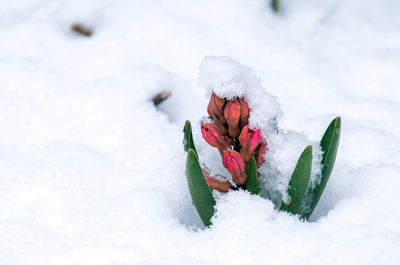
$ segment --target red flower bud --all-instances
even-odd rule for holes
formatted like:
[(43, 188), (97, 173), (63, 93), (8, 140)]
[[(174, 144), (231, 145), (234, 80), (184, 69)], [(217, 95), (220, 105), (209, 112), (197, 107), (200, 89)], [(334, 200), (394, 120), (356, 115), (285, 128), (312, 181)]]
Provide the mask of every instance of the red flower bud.
[(210, 101), (207, 108), (208, 113), (211, 118), (213, 118), (217, 117), (221, 122), (226, 123), (226, 121), (224, 117), (224, 113), (225, 99), (223, 98), (218, 97), (214, 92), (211, 97)]
[(224, 151), (223, 159), (223, 163), (224, 165), (231, 174), (232, 176), (233, 182), (238, 185), (241, 185), (245, 183), (247, 178), (244, 162), (242, 158), (238, 152), (228, 149)]
[(239, 137), (239, 141), (241, 145), (241, 148), (240, 153), (243, 159), (248, 164), (253, 153), (257, 147), (261, 139), (261, 130), (259, 129), (254, 132), (249, 129), (247, 125), (242, 129), (242, 131)]
[(261, 143), (261, 146), (259, 152), (257, 156), (257, 166), (259, 167), (263, 164), (265, 160), (264, 156), (266, 152), (267, 148), (267, 144), (268, 143), (265, 142)]
[(210, 117), (215, 121), (217, 128), (221, 134), (221, 135), (226, 136), (228, 135), (227, 124), (227, 122), (224, 116), (224, 107), (226, 102), (224, 98), (222, 98), (218, 97), (215, 93), (213, 93), (207, 108), (207, 111)]
[(239, 136), (240, 132), (239, 123), (241, 112), (240, 102), (237, 100), (232, 100), (227, 103), (227, 104), (224, 111), (224, 115), (226, 120), (227, 120), (229, 133), (232, 138), (236, 138)]
[(224, 176), (225, 180), (223, 181), (221, 181), (209, 176), (208, 174), (203, 171), (204, 176), (208, 184), (211, 189), (215, 189), (221, 192), (228, 192), (231, 187), (231, 183), (230, 185), (229, 180), (228, 182)]
[(240, 128), (242, 128), (248, 124), (248, 122), (250, 114), (250, 110), (248, 105), (244, 98), (241, 98), (239, 99), (241, 108), (240, 123)]
[(214, 119), (215, 123), (217, 128), (221, 135), (225, 137), (229, 137), (228, 134), (228, 130), (227, 125), (222, 123), (219, 119), (215, 118)]
[(223, 136), (221, 135), (217, 129), (216, 125), (212, 123), (201, 123), (201, 130), (203, 138), (205, 139), (207, 143), (214, 147), (217, 147), (221, 153), (222, 154), (224, 149), (230, 147), (229, 141)]

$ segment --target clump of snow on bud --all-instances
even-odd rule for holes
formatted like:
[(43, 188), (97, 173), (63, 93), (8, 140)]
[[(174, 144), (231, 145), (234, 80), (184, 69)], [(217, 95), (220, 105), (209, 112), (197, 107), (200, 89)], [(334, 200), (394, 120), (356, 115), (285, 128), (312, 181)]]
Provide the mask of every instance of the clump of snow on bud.
[(265, 135), (275, 130), (274, 124), (282, 115), (279, 103), (275, 97), (271, 95), (262, 87), (260, 79), (256, 77), (252, 69), (246, 67), (226, 56), (207, 56), (202, 62), (200, 67), (199, 80), (202, 86), (206, 88), (206, 95), (209, 100), (213, 92), (218, 96), (230, 99), (237, 97), (244, 97), (250, 108), (251, 113), (249, 121), (250, 127), (252, 129), (260, 128)]
[(305, 134), (293, 131), (287, 131), (278, 128), (278, 122), (282, 114), (281, 109), (276, 97), (269, 94), (266, 89), (262, 86), (261, 81), (250, 68), (244, 66), (228, 57), (208, 56), (202, 62), (200, 68), (199, 80), (201, 84), (206, 90), (206, 95), (209, 100), (213, 92), (219, 97), (231, 99), (244, 97), (248, 104), (250, 109), (249, 128), (253, 130), (261, 129), (262, 137), (267, 143), (267, 150), (265, 156), (265, 161), (260, 169), (261, 175), (260, 179), (264, 188), (263, 192), (274, 201), (278, 203), (282, 198), (288, 200), (286, 191), (289, 181), (299, 157), (306, 146), (313, 145), (313, 161), (311, 178), (310, 183), (314, 186), (320, 174), (320, 163), (322, 155), (318, 142), (313, 142), (309, 140)]

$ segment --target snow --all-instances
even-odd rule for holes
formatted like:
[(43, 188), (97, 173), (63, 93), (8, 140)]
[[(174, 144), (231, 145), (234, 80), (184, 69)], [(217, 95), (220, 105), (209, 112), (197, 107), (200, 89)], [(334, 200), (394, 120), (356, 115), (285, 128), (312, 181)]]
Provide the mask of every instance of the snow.
[[(274, 15), (267, 0), (236, 1), (69, 1), (25, 0), (4, 2), (0, 11), (0, 201), (0, 264), (108, 264), (112, 265), (145, 264), (397, 264), (400, 257), (400, 209), (399, 202), (400, 176), (400, 128), (397, 115), (400, 110), (400, 48), (400, 2), (392, 0), (376, 1), (346, 1), (334, 0), (282, 1), (282, 14)], [(205, 116), (208, 99), (198, 73), (206, 56), (227, 56), (250, 71), (267, 93), (274, 96), (283, 115), (279, 122), (280, 129), (287, 134), (288, 142), (282, 140), (281, 160), (298, 156), (306, 142), (318, 142), (332, 118), (341, 115), (342, 133), (336, 164), (324, 194), (310, 222), (302, 222), (295, 217), (275, 210), (272, 202), (245, 192), (232, 192), (218, 197), (212, 228), (204, 229), (191, 202), (184, 173), (186, 155), (182, 145), (182, 128), (185, 120), (192, 121), (195, 141), (201, 160), (216, 174), (221, 165), (219, 154), (202, 140), (198, 122)], [(70, 31), (70, 25), (77, 22), (93, 27), (94, 34), (88, 38)], [(151, 102), (152, 95), (165, 90), (172, 91), (171, 97), (156, 109)], [(277, 109), (274, 104), (266, 113), (274, 113)], [(281, 163), (281, 171), (288, 170), (289, 165)]]

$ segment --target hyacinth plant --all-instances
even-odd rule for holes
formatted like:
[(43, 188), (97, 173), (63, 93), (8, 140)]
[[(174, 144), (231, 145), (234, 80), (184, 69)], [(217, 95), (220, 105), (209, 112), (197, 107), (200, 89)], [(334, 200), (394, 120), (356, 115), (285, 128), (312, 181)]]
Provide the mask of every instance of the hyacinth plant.
[[(233, 190), (243, 189), (255, 195), (260, 194), (260, 188), (258, 180), (260, 167), (265, 160), (264, 156), (268, 150), (268, 143), (261, 138), (261, 129), (249, 129), (249, 120), (251, 111), (245, 99), (237, 97), (229, 100), (218, 96), (213, 92), (207, 110), (211, 122), (201, 122), (201, 132), (204, 139), (211, 146), (217, 148), (222, 158), (222, 163), (232, 176), (233, 185), (226, 177), (219, 175), (211, 177), (207, 169), (201, 168), (198, 159), (198, 155), (194, 143), (190, 121), (186, 121), (184, 128), (184, 150), (188, 152), (186, 167), (187, 180), (193, 203), (204, 225), (210, 226), (216, 203), (211, 190), (217, 190), (223, 193)], [(310, 186), (310, 181), (312, 158), (312, 146), (307, 146), (300, 156), (289, 181), (287, 192), (289, 197), (289, 201), (283, 201), (277, 206), (281, 210), (297, 215), (301, 218), (307, 220), (315, 208), (325, 188), (334, 165), (340, 136), (341, 120), (339, 116), (331, 122), (319, 143), (323, 152), (321, 163), (321, 173), (317, 184)]]

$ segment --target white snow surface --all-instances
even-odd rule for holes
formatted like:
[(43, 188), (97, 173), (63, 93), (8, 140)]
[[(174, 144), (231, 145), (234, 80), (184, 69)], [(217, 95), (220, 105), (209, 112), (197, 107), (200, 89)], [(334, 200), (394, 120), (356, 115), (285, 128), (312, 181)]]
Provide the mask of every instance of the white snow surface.
[[(394, 0), (372, 1), (310, 0), (304, 1), (282, 0), (282, 14), (274, 14), (265, 0), (203, 1), (92, 1), (23, 0), (2, 2), (0, 12), (0, 200), (0, 264), (81, 264), (112, 265), (145, 264), (397, 264), (400, 258), (400, 128), (398, 114), (400, 110), (400, 2)], [(332, 119), (338, 115), (342, 117), (342, 133), (336, 164), (323, 196), (309, 223), (285, 213), (276, 211), (271, 201), (240, 191), (218, 196), (213, 225), (205, 230), (192, 204), (184, 172), (186, 155), (182, 145), (182, 130), (185, 119), (192, 120), (195, 141), (201, 160), (213, 170), (222, 166), (219, 154), (202, 140), (198, 122), (206, 113), (208, 100), (199, 71), (205, 56), (227, 56), (250, 69), (267, 93), (275, 97), (269, 113), (283, 113), (278, 125), (291, 137), (285, 145), (287, 151), (277, 152), (285, 159), (297, 156), (307, 141), (317, 142)], [(93, 28), (95, 33), (89, 38), (77, 35), (68, 29), (73, 22), (81, 22)], [(172, 91), (172, 96), (157, 109), (150, 100), (153, 95), (164, 90)]]

